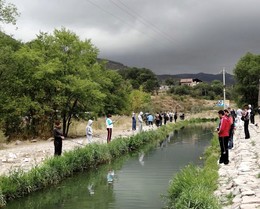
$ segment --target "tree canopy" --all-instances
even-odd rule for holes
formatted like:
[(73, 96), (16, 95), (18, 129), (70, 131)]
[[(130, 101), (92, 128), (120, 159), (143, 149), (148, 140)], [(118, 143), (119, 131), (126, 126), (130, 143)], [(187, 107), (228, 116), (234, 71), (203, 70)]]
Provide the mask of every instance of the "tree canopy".
[(143, 91), (151, 93), (158, 90), (160, 86), (159, 83), (157, 76), (149, 69), (143, 68), (139, 68), (133, 67), (135, 68), (130, 68), (118, 71), (121, 76), (126, 80), (129, 80), (134, 90), (135, 89), (139, 89), (141, 86), (143, 90)]
[(129, 96), (131, 90), (118, 73), (114, 71), (106, 70), (103, 65), (97, 62), (98, 49), (88, 40), (82, 40), (74, 33), (64, 28), (58, 30), (54, 30), (53, 34), (40, 33), (35, 40), (13, 49), (6, 50), (7, 45), (0, 47), (0, 54), (5, 49), (5, 55), (0, 57), (0, 73), (5, 74), (4, 79), (2, 82), (5, 88), (0, 90), (0, 97), (1, 101), (0, 110), (1, 118), (6, 135), (11, 135), (16, 133), (27, 132), (36, 136), (47, 130), (51, 131), (54, 120), (58, 119), (62, 120), (64, 134), (67, 135), (72, 118), (84, 118), (87, 112), (91, 112), (96, 114), (113, 113), (118, 113), (126, 108)]
[(251, 53), (246, 53), (238, 62), (234, 70), (234, 73), (236, 81), (235, 90), (238, 96), (237, 99), (239, 105), (250, 104), (254, 106), (255, 107), (257, 106), (258, 96), (259, 85), (260, 73), (260, 55), (255, 55)]
[(14, 25), (16, 24), (16, 20), (17, 20), (16, 18), (20, 15), (18, 11), (16, 6), (15, 5), (10, 3), (6, 3), (6, 1), (4, 0), (0, 0), (0, 22), (9, 24), (10, 23)]

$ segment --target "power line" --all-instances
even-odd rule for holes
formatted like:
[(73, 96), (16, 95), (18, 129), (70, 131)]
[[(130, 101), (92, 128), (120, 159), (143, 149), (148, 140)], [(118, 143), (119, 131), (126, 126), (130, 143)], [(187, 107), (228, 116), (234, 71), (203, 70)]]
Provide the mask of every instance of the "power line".
[(90, 0), (87, 0), (87, 2), (88, 2), (99, 9), (108, 14), (119, 20), (132, 28), (138, 32), (141, 33), (146, 36), (155, 41), (159, 41), (157, 40), (161, 41), (161, 39), (157, 39), (150, 35), (146, 33), (135, 28), (133, 24), (130, 24), (126, 21), (118, 16), (117, 16), (103, 8), (99, 5)]
[[(119, 8), (124, 11), (132, 17), (135, 18), (139, 19), (140, 22), (147, 26), (151, 29), (158, 34), (159, 33), (164, 36), (167, 40), (171, 42), (175, 42), (172, 38), (172, 37), (168, 35), (168, 34), (161, 30), (154, 24), (150, 22), (146, 19), (140, 15), (127, 5), (120, 0), (117, 0), (117, 1), (126, 8), (123, 8), (117, 4), (112, 0), (109, 0)], [(130, 13), (129, 11), (130, 9)]]

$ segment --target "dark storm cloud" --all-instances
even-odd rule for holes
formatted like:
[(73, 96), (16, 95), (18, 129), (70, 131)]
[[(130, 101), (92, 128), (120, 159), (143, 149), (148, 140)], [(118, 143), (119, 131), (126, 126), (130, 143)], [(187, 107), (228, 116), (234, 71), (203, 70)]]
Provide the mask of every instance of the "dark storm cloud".
[[(78, 0), (55, 0), (51, 1), (35, 0), (8, 0), (17, 6), (21, 14), (17, 24), (19, 29), (12, 32), (16, 38), (26, 41), (33, 39), (41, 31), (50, 33), (55, 29), (63, 26), (79, 35), (83, 39), (90, 39), (100, 49), (100, 57), (117, 61), (129, 66), (149, 68), (158, 74), (171, 74), (187, 72), (197, 72), (219, 73), (224, 66), (231, 73), (239, 58), (247, 52), (260, 53), (260, 27), (259, 23), (260, 14), (258, 10), (260, 6), (260, 1), (256, 0), (172, 0)], [(5, 31), (11, 31), (11, 26), (6, 26)]]

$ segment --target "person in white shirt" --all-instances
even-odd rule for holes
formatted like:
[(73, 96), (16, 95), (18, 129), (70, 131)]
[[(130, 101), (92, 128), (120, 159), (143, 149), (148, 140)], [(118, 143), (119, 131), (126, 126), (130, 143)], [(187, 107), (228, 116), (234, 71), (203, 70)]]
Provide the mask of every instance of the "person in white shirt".
[[(92, 128), (93, 120), (88, 120), (88, 123), (86, 127), (86, 138), (89, 144), (90, 143), (92, 142), (93, 129)], [(86, 144), (86, 140), (84, 140), (83, 144)]]
[(141, 111), (138, 116), (139, 128), (139, 132), (143, 131), (142, 130), (143, 119), (142, 118), (143, 112)]
[(107, 142), (108, 144), (111, 140), (112, 134), (113, 125), (113, 121), (111, 119), (112, 115), (110, 114), (108, 114), (106, 120), (107, 134)]
[(242, 120), (241, 119), (243, 110), (239, 108), (239, 110), (238, 108), (236, 112), (237, 118), (237, 123), (238, 127), (241, 127), (242, 125)]

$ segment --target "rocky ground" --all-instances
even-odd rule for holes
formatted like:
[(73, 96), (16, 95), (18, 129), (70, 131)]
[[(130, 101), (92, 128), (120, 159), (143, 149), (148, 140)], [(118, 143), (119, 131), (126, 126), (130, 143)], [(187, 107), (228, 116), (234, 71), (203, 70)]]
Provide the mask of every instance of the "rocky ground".
[[(221, 164), (219, 170), (219, 188), (215, 193), (219, 198), (224, 205), (223, 209), (247, 209), (260, 208), (260, 157), (259, 153), (260, 147), (260, 128), (250, 123), (249, 127), (250, 135), (250, 139), (245, 139), (244, 133), (243, 126), (237, 128), (235, 132), (234, 144), (234, 148), (230, 150), (229, 155), (230, 163), (227, 165)], [(259, 116), (256, 117), (256, 122), (259, 126), (260, 124)]]

